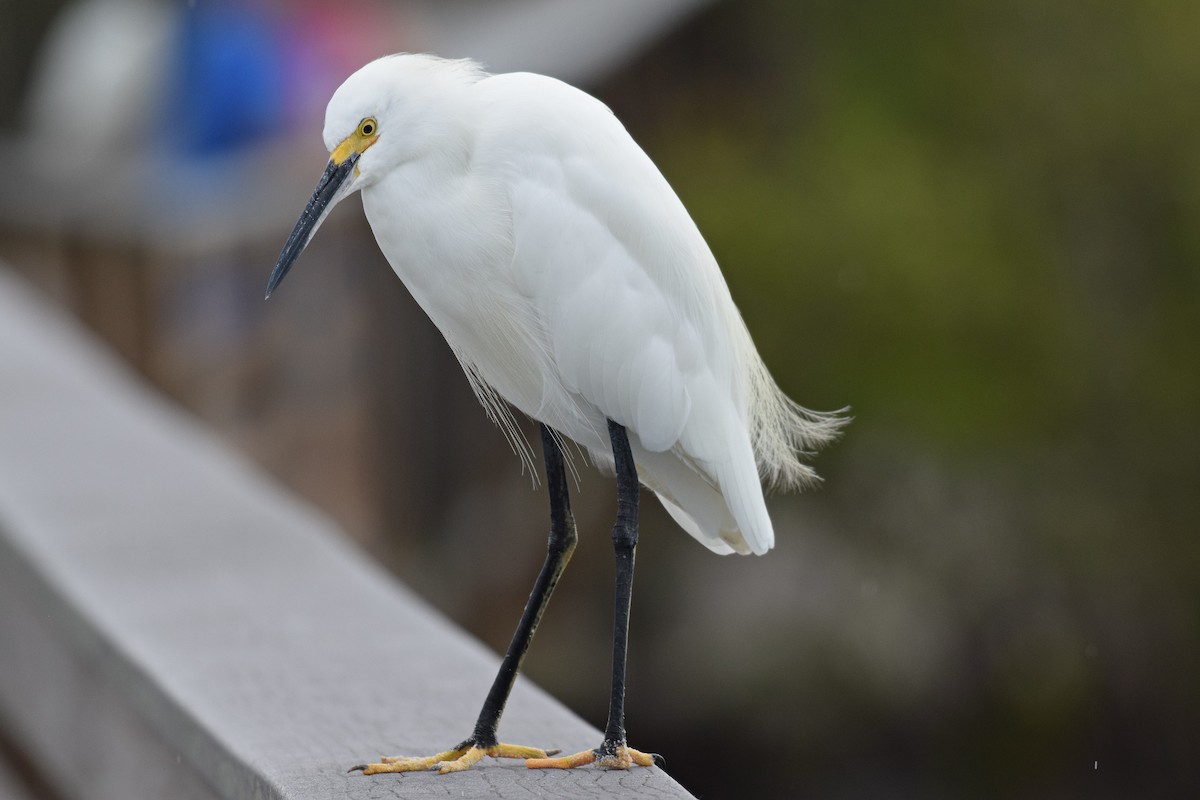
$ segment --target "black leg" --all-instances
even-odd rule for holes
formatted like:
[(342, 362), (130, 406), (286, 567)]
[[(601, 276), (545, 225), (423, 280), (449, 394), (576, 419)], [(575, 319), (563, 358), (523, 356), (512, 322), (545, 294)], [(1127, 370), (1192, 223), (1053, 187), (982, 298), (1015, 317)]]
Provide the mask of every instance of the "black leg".
[(577, 544), (577, 535), (570, 507), (565, 470), (560, 446), (549, 428), (539, 426), (545, 455), (551, 510), (551, 528), (547, 549), (547, 555), (506, 654), (482, 708), (472, 736), (450, 750), (432, 756), (384, 758), (379, 763), (363, 764), (350, 769), (368, 774), (431, 769), (444, 773), (468, 769), (486, 756), (525, 759), (526, 767), (568, 769), (594, 763), (615, 769), (661, 764), (661, 757), (627, 747), (624, 714), (627, 642), (635, 552), (638, 535), (639, 482), (625, 428), (609, 419), (608, 428), (614, 455), (618, 493), (618, 513), (612, 532), (616, 561), (616, 576), (612, 692), (604, 741), (599, 748), (552, 759), (559, 752), (498, 743), (497, 726), (525, 655), (551, 595)]
[(618, 748), (626, 746), (624, 710), (627, 644), (632, 585), (638, 529), (639, 483), (625, 428), (609, 419), (608, 427), (614, 455), (618, 500), (618, 510), (612, 533), (616, 563), (615, 614), (614, 628), (612, 683), (609, 714), (604, 741), (598, 754), (603, 758), (613, 756)]
[(560, 751), (498, 743), (497, 735), (498, 725), (523, 660), (552, 593), (576, 546), (577, 534), (571, 513), (562, 451), (552, 432), (544, 426), (539, 426), (545, 455), (547, 480), (551, 509), (551, 525), (546, 558), (498, 672), (481, 710), (472, 735), (450, 750), (426, 757), (385, 757), (379, 762), (354, 766), (350, 771), (361, 771), (366, 775), (432, 769), (442, 773), (455, 772), (470, 768), (485, 756), (502, 758), (545, 759)]
[(562, 451), (553, 434), (543, 425), (539, 425), (546, 464), (546, 471), (551, 510), (551, 524), (546, 558), (493, 684), (482, 707), (472, 739), (462, 744), (487, 748), (497, 744), (497, 727), (521, 665), (550, 597), (576, 546), (577, 534), (571, 511)]
[(557, 758), (529, 758), (526, 762), (527, 767), (541, 769), (570, 769), (596, 763), (603, 767), (626, 769), (635, 765), (648, 766), (663, 763), (660, 756), (635, 750), (627, 746), (624, 719), (624, 710), (628, 632), (635, 553), (638, 536), (639, 483), (626, 429), (622, 426), (608, 419), (608, 429), (614, 456), (618, 501), (618, 510), (612, 533), (616, 563), (615, 610), (613, 645), (613, 664), (609, 714), (604, 739), (599, 748)]

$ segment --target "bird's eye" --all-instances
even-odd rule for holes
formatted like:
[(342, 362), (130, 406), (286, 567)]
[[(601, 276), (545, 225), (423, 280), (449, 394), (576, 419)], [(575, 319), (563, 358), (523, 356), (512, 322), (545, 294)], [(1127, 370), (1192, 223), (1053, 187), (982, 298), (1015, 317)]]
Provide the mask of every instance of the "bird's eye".
[(373, 135), (376, 133), (378, 126), (376, 120), (373, 118), (366, 118), (360, 122), (358, 132), (361, 137), (368, 137)]

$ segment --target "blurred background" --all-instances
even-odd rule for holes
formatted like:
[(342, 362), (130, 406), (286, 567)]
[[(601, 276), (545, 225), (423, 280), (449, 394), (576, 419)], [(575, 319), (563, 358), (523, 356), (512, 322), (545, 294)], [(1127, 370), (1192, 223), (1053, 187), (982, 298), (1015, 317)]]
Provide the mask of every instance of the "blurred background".
[[(326, 162), (320, 134), (324, 102), (344, 77), (373, 56), (406, 49), (480, 58), (496, 70), (535, 69), (577, 83), (609, 104), (673, 183), (713, 248), (768, 365), (794, 399), (817, 410), (853, 406), (854, 424), (816, 463), (826, 482), (815, 492), (772, 499), (779, 545), (767, 558), (715, 557), (681, 533), (655, 504), (646, 502), (632, 622), (628, 723), (632, 745), (665, 753), (670, 772), (701, 797), (1169, 797), (1200, 793), (1200, 234), (1200, 5), (1191, 0), (973, 3), (959, 1), (509, 2), (10, 0), (0, 6), (0, 257), (86, 321), (147, 378), (332, 517), (403, 580), (495, 649), (503, 651), (545, 551), (546, 500), (480, 410), (447, 347), (379, 255), (356, 200), (339, 207), (272, 302), (260, 299), (272, 262)], [(582, 543), (544, 621), (525, 672), (599, 727), (606, 715), (611, 619), (611, 481), (585, 470), (574, 499)]]

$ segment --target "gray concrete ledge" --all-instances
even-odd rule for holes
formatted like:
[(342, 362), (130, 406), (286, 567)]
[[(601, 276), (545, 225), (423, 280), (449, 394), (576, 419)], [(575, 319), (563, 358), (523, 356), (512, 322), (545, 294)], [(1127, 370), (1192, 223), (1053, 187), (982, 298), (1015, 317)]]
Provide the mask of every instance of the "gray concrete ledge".
[[(72, 322), (51, 309), (8, 272), (0, 268), (0, 724), (62, 796), (106, 800), (146, 798), (280, 798), (689, 796), (661, 770), (538, 772), (491, 760), (460, 775), (360, 776), (346, 767), (383, 754), (421, 754), (455, 743), (468, 733), (499, 659), (420, 601), (342, 540), (323, 517), (285, 493), (190, 420), (146, 390)], [(500, 731), (504, 740), (577, 750), (597, 745), (602, 735), (523, 678), (517, 686)]]

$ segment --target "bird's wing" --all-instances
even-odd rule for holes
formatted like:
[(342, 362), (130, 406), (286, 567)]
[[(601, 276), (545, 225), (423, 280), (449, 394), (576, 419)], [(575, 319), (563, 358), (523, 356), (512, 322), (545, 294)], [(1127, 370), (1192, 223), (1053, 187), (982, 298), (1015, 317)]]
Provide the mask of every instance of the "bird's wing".
[(552, 370), (562, 390), (585, 399), (607, 417), (629, 428), (650, 451), (668, 450), (676, 444), (689, 415), (688, 372), (699, 364), (686, 364), (680, 354), (698, 350), (687, 341), (695, 335), (679, 318), (670, 301), (593, 211), (564, 192), (568, 178), (562, 171), (552, 177), (544, 175), (515, 182), (511, 190), (515, 239), (514, 274), (520, 288), (536, 306), (545, 329)]
[[(588, 96), (548, 78), (509, 74), (487, 80), (504, 82), (475, 149), (480, 166), (496, 168), (496, 184), (507, 191), (513, 235), (511, 281), (529, 302), (543, 329), (546, 385), (539, 417), (596, 452), (606, 449), (603, 416), (624, 425), (646, 456), (638, 467), (675, 515), (695, 523), (683, 526), (714, 549), (765, 552), (773, 542), (748, 431), (746, 371), (740, 348), (744, 327), (711, 252), (668, 182), (605, 106)], [(572, 429), (572, 417), (587, 423)]]
[[(712, 378), (733, 407), (741, 388), (731, 364), (731, 344), (719, 312), (733, 304), (710, 252), (678, 198), (656, 168), (606, 107), (592, 98), (553, 80), (529, 75), (505, 75), (488, 80), (505, 82), (509, 102), (499, 104), (490, 125), (498, 132), (486, 161), (502, 165), (511, 208), (514, 245), (512, 279), (541, 315), (551, 364), (563, 389), (586, 399), (604, 414), (634, 431), (646, 449), (659, 452), (678, 445), (692, 411), (691, 386), (698, 379)], [(699, 457), (715, 457), (717, 453), (692, 453)]]

